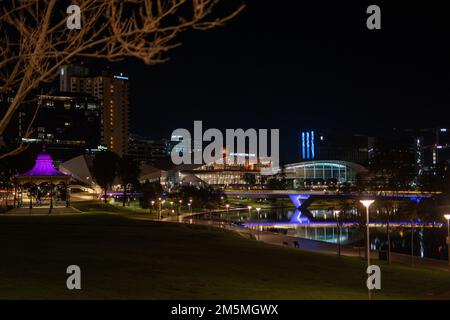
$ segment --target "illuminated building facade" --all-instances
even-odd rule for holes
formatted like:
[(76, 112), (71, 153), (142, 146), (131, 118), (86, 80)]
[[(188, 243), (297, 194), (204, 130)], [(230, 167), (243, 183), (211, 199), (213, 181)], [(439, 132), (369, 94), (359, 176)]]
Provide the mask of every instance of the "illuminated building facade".
[(36, 104), (32, 103), (24, 106), (19, 113), (19, 139), (36, 146), (36, 148), (41, 148), (44, 143), (49, 151), (51, 151), (56, 161), (62, 161), (81, 154), (90, 154), (98, 150), (101, 142), (100, 117), (100, 104), (98, 98), (80, 93), (63, 93), (65, 94), (45, 95), (41, 95), (37, 96), (37, 103), (39, 110), (34, 120), (33, 125), (35, 129), (32, 133), (30, 137), (24, 137), (25, 131), (35, 115), (36, 108)]
[[(251, 185), (260, 185), (264, 169), (270, 169), (271, 164), (270, 159), (260, 158), (253, 154), (246, 153), (242, 154), (233, 153), (227, 154), (224, 152), (223, 157), (216, 160), (215, 162), (202, 165), (182, 165), (169, 172), (169, 182), (173, 184), (205, 184), (213, 186), (217, 186), (226, 188), (243, 187), (247, 187)], [(245, 157), (245, 163), (238, 163), (238, 157)]]
[(288, 164), (284, 166), (283, 174), (285, 175), (285, 179), (291, 184), (291, 187), (295, 189), (307, 186), (316, 186), (320, 187), (330, 185), (338, 185), (346, 183), (352, 184), (355, 183), (359, 175), (367, 174), (367, 169), (359, 164), (345, 161), (336, 161), (318, 160), (316, 161), (310, 161)]
[(77, 66), (67, 65), (60, 68), (60, 91), (75, 92), (81, 92), (89, 94), (98, 98), (101, 105), (101, 115), (102, 141), (105, 146), (120, 156), (128, 153), (129, 141), (129, 93), (128, 78), (122, 74), (115, 75), (105, 72), (97, 76), (89, 76), (89, 70), (82, 66)]
[(367, 164), (368, 158), (368, 143), (369, 139), (367, 136), (347, 133), (335, 130), (309, 130), (307, 131), (302, 131), (300, 135), (300, 152), (302, 161), (327, 160), (332, 160), (334, 159), (362, 164), (363, 165)]
[(170, 149), (171, 145), (168, 140), (164, 139), (150, 139), (139, 136), (135, 134), (131, 134), (130, 137), (128, 155), (135, 160), (140, 162), (144, 162), (150, 165), (155, 166), (158, 160), (166, 158), (170, 156)]

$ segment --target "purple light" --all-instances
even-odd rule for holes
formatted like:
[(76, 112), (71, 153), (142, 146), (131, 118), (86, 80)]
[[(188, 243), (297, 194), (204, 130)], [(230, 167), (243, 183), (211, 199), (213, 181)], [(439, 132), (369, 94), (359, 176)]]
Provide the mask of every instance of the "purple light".
[(53, 161), (50, 155), (46, 153), (43, 153), (39, 154), (35, 162), (33, 169), (23, 174), (16, 175), (19, 176), (66, 176), (65, 174), (59, 171), (54, 167), (53, 162)]
[(309, 199), (310, 195), (304, 195), (300, 194), (296, 195), (294, 194), (290, 194), (289, 196), (295, 207), (296, 208), (298, 208), (303, 204), (304, 200), (305, 200)]
[[(266, 226), (264, 227), (283, 226), (287, 226), (306, 225), (311, 227), (318, 226), (327, 226), (332, 227), (336, 226), (336, 222), (326, 222), (322, 221), (318, 222), (293, 221), (281, 221), (279, 222), (250, 222), (241, 224), (245, 227)], [(408, 227), (412, 226), (417, 227), (441, 227), (444, 225), (441, 223), (437, 223), (401, 222), (391, 222), (390, 225), (394, 227)], [(359, 222), (344, 222), (339, 224), (342, 227), (350, 227), (357, 226)], [(373, 222), (368, 224), (372, 227), (385, 227), (387, 223), (381, 222)]]

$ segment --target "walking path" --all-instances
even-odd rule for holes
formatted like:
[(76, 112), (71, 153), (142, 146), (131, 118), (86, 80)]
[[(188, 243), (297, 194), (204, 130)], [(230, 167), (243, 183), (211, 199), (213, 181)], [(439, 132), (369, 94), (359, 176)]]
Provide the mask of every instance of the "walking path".
[[(164, 221), (212, 226), (220, 228), (224, 228), (269, 244), (291, 247), (297, 249), (312, 252), (337, 255), (338, 248), (337, 244), (313, 240), (291, 236), (273, 232), (253, 230), (231, 223), (215, 220), (197, 219), (194, 217), (212, 212), (223, 212), (223, 210), (216, 210), (214, 211), (203, 212), (192, 214), (184, 214), (177, 217), (170, 217), (163, 219)], [(450, 271), (448, 261), (426, 258), (414, 257), (414, 259), (409, 255), (391, 252), (391, 262), (393, 263), (411, 266), (413, 265), (419, 267), (431, 268), (443, 271)], [(341, 245), (341, 255), (346, 256), (360, 257), (365, 260), (365, 248), (359, 248), (347, 245)], [(371, 251), (371, 259), (378, 260), (378, 251)]]

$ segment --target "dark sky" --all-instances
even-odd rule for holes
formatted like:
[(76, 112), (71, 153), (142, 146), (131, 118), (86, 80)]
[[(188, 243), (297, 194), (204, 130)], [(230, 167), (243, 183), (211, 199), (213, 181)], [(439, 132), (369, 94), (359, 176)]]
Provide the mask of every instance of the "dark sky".
[[(203, 120), (204, 128), (280, 128), (282, 155), (293, 161), (298, 155), (298, 134), (301, 129), (329, 127), (366, 133), (377, 133), (386, 127), (410, 127), (447, 126), (450, 122), (448, 109), (450, 100), (450, 27), (445, 7), (437, 2), (383, 1), (311, 1), (279, 0), (275, 1), (243, 0), (247, 7), (243, 13), (224, 27), (208, 31), (192, 31), (179, 38), (184, 44), (170, 53), (171, 60), (164, 65), (148, 66), (136, 61), (126, 61), (113, 67), (131, 76), (132, 131), (149, 137), (168, 137), (173, 130), (181, 127), (191, 129), (194, 120)], [(371, 4), (380, 5), (382, 13), (382, 30), (367, 30), (366, 25), (366, 7)], [(239, 1), (223, 0), (230, 8)]]

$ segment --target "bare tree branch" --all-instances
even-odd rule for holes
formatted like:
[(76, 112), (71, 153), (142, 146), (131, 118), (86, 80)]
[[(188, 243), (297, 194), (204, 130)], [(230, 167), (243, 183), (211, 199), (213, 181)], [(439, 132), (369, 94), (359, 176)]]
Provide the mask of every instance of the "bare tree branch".
[[(234, 6), (227, 15), (219, 16), (215, 13), (220, 0), (82, 0), (78, 1), (82, 17), (82, 26), (80, 30), (66, 28), (67, 15), (59, 0), (13, 0), (3, 4), (0, 13), (0, 93), (14, 92), (14, 96), (0, 120), (0, 136), (4, 133), (13, 116), (26, 100), (40, 84), (51, 81), (56, 77), (62, 65), (72, 63), (83, 57), (116, 61), (129, 57), (134, 57), (150, 65), (164, 63), (167, 59), (166, 53), (180, 45), (176, 39), (180, 33), (191, 29), (206, 30), (220, 26), (240, 13), (245, 6), (236, 4), (238, 0), (226, 0)], [(31, 128), (25, 132), (25, 138), (31, 135)], [(24, 147), (22, 143), (15, 152), (20, 152)], [(0, 159), (8, 155), (2, 154)]]

